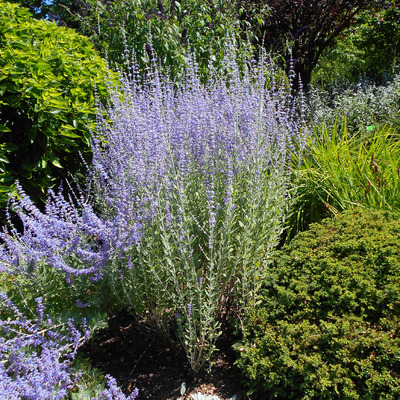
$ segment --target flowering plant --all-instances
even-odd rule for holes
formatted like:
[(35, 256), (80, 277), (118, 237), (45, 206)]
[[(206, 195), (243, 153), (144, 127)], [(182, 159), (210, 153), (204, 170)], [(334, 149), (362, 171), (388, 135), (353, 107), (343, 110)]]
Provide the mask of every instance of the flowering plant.
[(261, 55), (259, 63), (249, 60), (246, 69), (240, 69), (234, 59), (235, 50), (233, 45), (225, 60), (228, 73), (222, 76), (210, 65), (210, 78), (207, 84), (201, 84), (196, 62), (190, 60), (186, 77), (178, 88), (155, 68), (149, 68), (145, 83), (133, 64), (130, 74), (120, 76), (123, 90), (110, 88), (111, 103), (105, 108), (99, 107), (97, 131), (93, 133), (93, 164), (91, 168), (92, 185), (89, 199), (83, 194), (74, 200), (50, 192), (45, 213), (41, 213), (24, 194), (14, 205), (24, 224), (24, 233), (11, 232), (1, 235), (6, 244), (0, 255), (4, 268), (21, 269), (44, 262), (61, 270), (72, 285), (74, 277), (86, 274), (95, 281), (100, 279), (112, 288), (120, 307), (129, 306), (139, 314), (146, 314), (163, 333), (168, 334), (172, 325), (176, 327), (193, 371), (198, 372), (209, 360), (219, 333), (221, 312), (232, 305), (238, 313), (257, 301), (257, 292), (263, 281), (270, 256), (280, 237), (291, 197), (288, 187), (290, 176), (290, 160), (295, 149), (301, 149), (305, 141), (304, 134), (297, 121), (293, 100), (285, 89), (275, 84), (273, 74), (265, 74), (273, 66)]
[[(71, 320), (56, 326), (44, 313), (43, 299), (37, 297), (36, 320), (28, 320), (25, 316), (4, 293), (0, 293), (1, 306), (5, 309), (8, 314), (12, 314), (14, 319), (9, 318), (4, 320), (0, 320), (0, 330), (1, 334), (0, 341), (0, 392), (4, 398), (12, 400), (34, 400), (38, 399), (45, 400), (58, 400), (65, 399), (69, 390), (73, 388), (80, 379), (80, 374), (73, 374), (71, 364), (75, 357), (79, 346), (89, 337), (89, 332), (86, 328), (85, 320), (82, 321), (84, 336), (78, 331)], [(113, 377), (106, 375), (108, 387), (104, 389), (96, 400), (134, 400), (138, 394), (137, 388), (127, 398), (121, 391)], [(60, 328), (67, 328), (67, 333), (62, 333)]]
[(0, 321), (0, 329), (2, 333), (0, 340), (0, 391), (5, 398), (14, 399), (61, 399), (65, 397), (68, 389), (75, 383), (71, 376), (70, 362), (75, 356), (79, 343), (83, 338), (70, 321), (67, 323), (70, 335), (62, 335), (51, 326), (51, 321), (45, 321), (42, 299), (37, 298), (37, 320), (33, 321), (27, 319), (5, 294), (1, 294), (2, 305), (13, 312), (15, 319)]

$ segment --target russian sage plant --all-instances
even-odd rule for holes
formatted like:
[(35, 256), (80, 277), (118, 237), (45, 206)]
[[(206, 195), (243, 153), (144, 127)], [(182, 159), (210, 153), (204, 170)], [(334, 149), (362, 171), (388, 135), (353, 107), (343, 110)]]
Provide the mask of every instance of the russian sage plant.
[(45, 213), (40, 213), (24, 195), (14, 206), (19, 211), (25, 227), (24, 233), (10, 232), (1, 236), (6, 243), (0, 257), (6, 269), (23, 268), (40, 260), (63, 270), (69, 280), (75, 275), (88, 274), (95, 280), (101, 278), (111, 286), (121, 306), (129, 306), (138, 314), (144, 314), (166, 335), (171, 326), (176, 327), (193, 371), (198, 372), (210, 359), (216, 339), (220, 333), (220, 317), (228, 306), (239, 312), (255, 304), (272, 252), (280, 238), (291, 197), (289, 188), (291, 155), (294, 149), (301, 149), (305, 141), (296, 117), (294, 101), (285, 89), (273, 84), (273, 74), (266, 72), (273, 67), (263, 56), (258, 63), (250, 61), (244, 71), (235, 63), (232, 51), (225, 61), (229, 73), (222, 76), (210, 66), (210, 78), (207, 84), (201, 84), (196, 62), (190, 60), (185, 80), (178, 88), (154, 68), (150, 68), (144, 82), (134, 65), (129, 75), (121, 75), (123, 90), (111, 88), (111, 104), (99, 108), (97, 130), (93, 135), (92, 193), (90, 202), (83, 195), (74, 201), (66, 200), (61, 193), (50, 193)]
[(280, 238), (289, 199), (288, 186), (289, 176), (288, 163), (293, 147), (301, 148), (304, 141), (294, 117), (294, 110), (290, 105), (290, 99), (284, 91), (274, 87), (267, 90), (265, 71), (268, 66), (265, 59), (242, 74), (229, 56), (226, 62), (230, 69), (228, 76), (221, 77), (211, 67), (211, 78), (206, 85), (200, 83), (195, 61), (190, 64), (185, 82), (176, 91), (172, 83), (155, 71), (144, 86), (134, 75), (122, 77), (124, 89), (123, 95), (115, 91), (112, 104), (99, 119), (97, 135), (93, 144), (94, 159), (93, 163), (103, 207), (108, 218), (117, 221), (120, 227), (128, 232), (140, 226), (140, 240), (114, 255), (107, 268), (117, 292), (124, 293), (127, 302), (137, 311), (149, 311), (158, 327), (164, 330), (171, 316), (175, 318), (182, 342), (192, 368), (196, 372), (209, 360), (220, 328), (218, 317), (224, 305), (232, 301), (238, 311), (255, 303), (271, 253)]
[[(1, 336), (0, 341), (0, 392), (5, 398), (14, 399), (60, 399), (65, 398), (68, 389), (73, 386), (74, 382), (71, 376), (70, 363), (76, 353), (81, 338), (80, 334), (69, 321), (69, 335), (62, 335), (50, 327), (44, 329), (44, 307), (41, 299), (37, 299), (37, 321), (32, 321), (27, 319), (5, 294), (1, 294), (2, 305), (13, 312), (15, 319), (0, 321)], [(47, 326), (50, 321), (46, 321)]]
[[(44, 313), (44, 307), (42, 298), (36, 298), (37, 305), (36, 312), (34, 312), (35, 320), (29, 320), (9, 298), (4, 293), (0, 293), (1, 306), (10, 317), (0, 321), (0, 392), (4, 399), (17, 400), (57, 400), (67, 398), (69, 390), (73, 388), (80, 379), (80, 373), (73, 375), (71, 367), (79, 346), (88, 339), (89, 333), (83, 320), (84, 336), (79, 332), (70, 320), (57, 327)], [(93, 400), (134, 400), (138, 394), (137, 388), (127, 397), (122, 393), (114, 378), (106, 375), (108, 387), (103, 390), (98, 398)], [(61, 333), (60, 328), (67, 328), (67, 333)]]

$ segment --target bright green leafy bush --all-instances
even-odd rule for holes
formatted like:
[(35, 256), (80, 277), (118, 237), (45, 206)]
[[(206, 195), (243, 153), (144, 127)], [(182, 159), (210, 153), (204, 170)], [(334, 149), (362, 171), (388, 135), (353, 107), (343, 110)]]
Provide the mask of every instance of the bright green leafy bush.
[(7, 199), (7, 193), (13, 189), (16, 178), (35, 202), (44, 198), (46, 189), (60, 182), (60, 178), (66, 177), (68, 173), (76, 173), (82, 165), (78, 152), (88, 155), (90, 136), (88, 126), (95, 121), (94, 86), (100, 95), (105, 95), (107, 89), (103, 79), (107, 73), (106, 63), (97, 54), (88, 40), (69, 29), (59, 27), (54, 23), (35, 20), (27, 10), (11, 3), (1, 2), (0, 9), (0, 206), (4, 206)]
[(400, 220), (398, 215), (387, 212), (358, 209), (340, 214), (335, 219), (312, 225), (309, 231), (301, 233), (287, 246), (278, 253), (265, 281), (262, 306), (250, 313), (245, 321), (245, 332), (243, 340), (235, 346), (239, 352), (238, 364), (242, 370), (252, 391), (260, 394), (262, 399), (375, 399), (398, 399), (400, 395), (400, 248)]

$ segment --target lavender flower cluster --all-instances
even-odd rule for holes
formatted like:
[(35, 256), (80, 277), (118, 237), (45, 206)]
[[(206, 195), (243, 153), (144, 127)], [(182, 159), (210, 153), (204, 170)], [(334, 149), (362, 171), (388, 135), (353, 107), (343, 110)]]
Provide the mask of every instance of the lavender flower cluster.
[(21, 186), (17, 184), (18, 200), (11, 198), (12, 208), (18, 213), (23, 225), (23, 233), (18, 232), (9, 222), (10, 231), (5, 230), (0, 236), (5, 245), (0, 248), (0, 271), (16, 272), (29, 266), (32, 270), (38, 262), (44, 262), (65, 272), (67, 278), (71, 275), (89, 275), (96, 279), (101, 278), (101, 271), (108, 259), (112, 248), (117, 247), (116, 243), (121, 243), (121, 239), (116, 228), (116, 222), (107, 221), (95, 214), (91, 205), (82, 197), (78, 198), (76, 206), (72, 198), (65, 199), (61, 190), (57, 193), (49, 190), (44, 214), (39, 210), (24, 192)]
[[(241, 72), (233, 53), (227, 55), (225, 62), (230, 73), (226, 76), (222, 76), (210, 66), (210, 78), (207, 84), (200, 83), (197, 65), (194, 60), (189, 60), (186, 80), (176, 90), (174, 83), (159, 74), (157, 70), (148, 74), (146, 84), (134, 68), (131, 75), (121, 77), (123, 93), (119, 90), (113, 91), (111, 105), (99, 115), (97, 130), (93, 135), (93, 172), (97, 176), (98, 191), (115, 223), (138, 243), (143, 233), (143, 229), (163, 207), (169, 226), (173, 204), (172, 192), (177, 189), (182, 193), (188, 191), (193, 179), (198, 179), (204, 186), (207, 193), (206, 203), (211, 211), (209, 221), (212, 227), (217, 224), (216, 215), (221, 206), (216, 199), (222, 190), (225, 205), (231, 202), (235, 184), (240, 176), (256, 172), (260, 175), (273, 168), (284, 169), (295, 148), (301, 150), (305, 145), (306, 132), (300, 128), (291, 97), (282, 88), (274, 86), (273, 75), (266, 77), (266, 71), (274, 67), (263, 57), (257, 65), (250, 61), (247, 69)], [(181, 229), (181, 240), (186, 233)]]
[[(61, 400), (67, 397), (69, 389), (73, 388), (80, 377), (80, 373), (72, 378), (71, 364), (76, 355), (79, 346), (88, 338), (89, 334), (86, 328), (83, 336), (74, 326), (71, 320), (67, 322), (69, 334), (61, 334), (53, 325), (51, 320), (45, 318), (43, 302), (41, 298), (37, 298), (36, 321), (28, 320), (4, 293), (0, 293), (1, 304), (7, 311), (12, 313), (14, 319), (0, 320), (0, 393), (2, 399), (13, 400)], [(134, 400), (138, 394), (137, 388), (128, 398), (123, 394), (113, 377), (106, 375), (107, 381), (109, 387), (103, 390), (98, 398), (93, 400)], [(85, 320), (82, 325), (85, 329)]]
[[(0, 340), (0, 392), (4, 399), (39, 399), (43, 400), (52, 399), (56, 400), (65, 398), (67, 392), (74, 384), (71, 374), (70, 364), (75, 355), (82, 336), (69, 320), (69, 335), (62, 335), (55, 330), (51, 328), (51, 321), (44, 321), (44, 308), (41, 298), (37, 299), (37, 321), (32, 321), (27, 319), (6, 295), (0, 293), (0, 298), (3, 304), (8, 310), (13, 312), (15, 319), (0, 321), (0, 329), (2, 333)], [(43, 328), (43, 324), (49, 326), (49, 328)]]
[(87, 275), (95, 281), (106, 275), (114, 290), (122, 289), (120, 299), (136, 310), (151, 312), (161, 321), (169, 320), (157, 314), (169, 308), (187, 317), (184, 337), (191, 337), (184, 346), (188, 353), (197, 348), (191, 356), (191, 367), (203, 365), (204, 350), (211, 346), (218, 330), (216, 315), (224, 290), (228, 287), (236, 287), (244, 299), (256, 296), (255, 282), (261, 282), (264, 261), (279, 238), (284, 217), (289, 176), (288, 167), (292, 152), (303, 148), (306, 140), (304, 130), (299, 126), (293, 100), (285, 88), (274, 84), (274, 75), (268, 71), (272, 66), (262, 55), (258, 63), (249, 61), (243, 70), (237, 65), (234, 47), (225, 61), (227, 74), (222, 75), (211, 66), (208, 84), (201, 84), (196, 62), (189, 58), (187, 75), (179, 87), (151, 67), (144, 80), (134, 63), (130, 74), (121, 76), (121, 85), (116, 88), (110, 85), (111, 103), (105, 107), (99, 106), (97, 130), (92, 139), (93, 161), (89, 174), (91, 178), (91, 196), (87, 197), (83, 191), (74, 197), (50, 191), (44, 212), (39, 211), (18, 186), (19, 199), (11, 202), (25, 226), (22, 234), (12, 227), (0, 234), (4, 244), (0, 249), (0, 268), (11, 273), (33, 271), (40, 261), (63, 271), (67, 277)]
[(305, 141), (287, 103), (288, 97), (280, 90), (266, 90), (265, 71), (268, 67), (264, 58), (257, 66), (241, 72), (233, 59), (234, 52), (225, 60), (232, 73), (221, 77), (211, 67), (209, 84), (204, 85), (200, 83), (196, 62), (190, 61), (186, 81), (176, 90), (174, 83), (163, 77), (156, 71), (148, 76), (144, 85), (138, 72), (121, 77), (123, 88), (112, 91), (112, 103), (105, 111), (99, 108), (97, 132), (92, 133), (93, 164), (90, 173), (94, 177), (98, 195), (106, 206), (101, 215), (95, 212), (92, 205), (84, 196), (65, 198), (61, 189), (57, 194), (50, 189), (45, 212), (41, 212), (17, 184), (18, 200), (12, 199), (12, 208), (19, 214), (25, 230), (21, 234), (15, 229), (0, 233), (0, 238), (6, 244), (0, 247), (0, 270), (14, 271), (19, 268), (31, 267), (42, 261), (64, 271), (66, 276), (87, 274), (98, 280), (107, 262), (118, 254), (124, 254), (141, 240), (144, 226), (148, 225), (157, 209), (160, 191), (183, 181), (193, 172), (206, 182), (209, 199), (212, 204), (215, 190), (210, 183), (222, 178), (225, 186), (225, 202), (231, 197), (233, 176), (255, 164), (261, 173), (273, 163), (283, 166), (295, 142), (302, 147)]
[(136, 399), (139, 393), (139, 391), (136, 387), (129, 396), (125, 396), (117, 384), (116, 379), (109, 375), (106, 375), (106, 376), (108, 387), (101, 392), (100, 396), (96, 399), (91, 399), (94, 400), (132, 400)]

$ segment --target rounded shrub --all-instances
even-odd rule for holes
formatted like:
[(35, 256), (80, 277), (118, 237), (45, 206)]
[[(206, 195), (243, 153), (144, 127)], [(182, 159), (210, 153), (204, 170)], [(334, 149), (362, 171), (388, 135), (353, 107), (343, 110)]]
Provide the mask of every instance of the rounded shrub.
[(252, 392), (259, 394), (261, 399), (398, 399), (400, 394), (400, 219), (398, 215), (381, 211), (371, 211), (360, 209), (346, 211), (331, 220), (327, 219), (320, 224), (311, 224), (309, 231), (298, 234), (289, 245), (282, 247), (270, 268), (262, 293), (262, 306), (247, 315), (243, 339), (235, 345), (238, 352), (238, 363)]
[(59, 27), (54, 23), (36, 20), (26, 9), (7, 2), (0, 2), (0, 181), (0, 207), (4, 206), (9, 192), (13, 189), (15, 180), (19, 180), (21, 185), (35, 202), (44, 198), (47, 188), (59, 183), (59, 179), (78, 171), (83, 164), (78, 151), (88, 155), (90, 139), (89, 127), (95, 120), (96, 113), (95, 108), (94, 91), (95, 85), (100, 96), (105, 96), (107, 92), (104, 78), (108, 73), (106, 62), (96, 53), (88, 39), (69, 29)]

